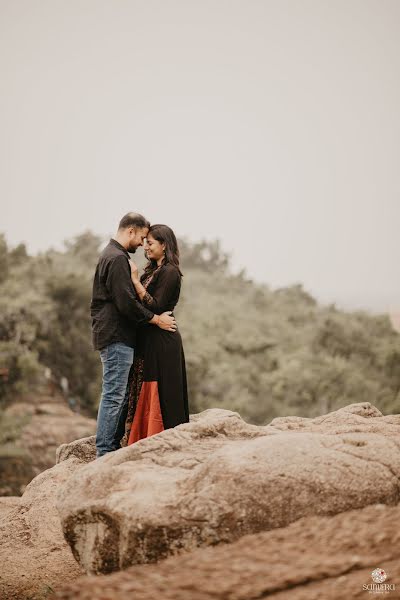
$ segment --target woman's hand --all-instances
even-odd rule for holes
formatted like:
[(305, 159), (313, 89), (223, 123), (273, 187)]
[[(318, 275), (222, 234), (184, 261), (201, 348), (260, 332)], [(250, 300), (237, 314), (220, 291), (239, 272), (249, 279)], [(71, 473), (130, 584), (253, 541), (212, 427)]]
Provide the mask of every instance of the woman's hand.
[(130, 266), (131, 270), (131, 277), (132, 281), (134, 284), (139, 282), (138, 269), (137, 265), (135, 263), (132, 259), (129, 259)]

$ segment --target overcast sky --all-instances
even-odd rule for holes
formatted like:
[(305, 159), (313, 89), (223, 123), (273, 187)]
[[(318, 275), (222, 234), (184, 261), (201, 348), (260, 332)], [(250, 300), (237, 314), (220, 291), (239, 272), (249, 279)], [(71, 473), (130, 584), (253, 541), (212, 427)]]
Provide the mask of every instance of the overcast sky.
[(0, 0), (0, 168), (1, 228), (11, 245), (25, 241), (32, 253), (56, 245), (86, 229), (105, 235), (113, 234), (120, 217), (129, 210), (141, 211), (153, 222), (163, 222), (191, 240), (220, 238), (224, 249), (232, 253), (234, 268), (245, 267), (250, 275), (274, 288), (299, 282), (322, 302), (345, 307), (385, 311), (392, 306), (400, 306), (399, 249), (400, 219), (400, 0), (107, 0)]

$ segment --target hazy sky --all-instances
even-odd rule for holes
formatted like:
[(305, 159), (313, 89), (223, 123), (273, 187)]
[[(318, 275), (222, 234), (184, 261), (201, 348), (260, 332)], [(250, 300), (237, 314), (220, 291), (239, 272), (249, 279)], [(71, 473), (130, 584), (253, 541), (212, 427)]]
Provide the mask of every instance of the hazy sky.
[(113, 233), (120, 217), (129, 210), (141, 211), (153, 222), (166, 222), (181, 236), (197, 239), (220, 237), (224, 248), (232, 253), (234, 267), (245, 267), (250, 275), (274, 288), (299, 282), (322, 302), (335, 302), (340, 306), (381, 310), (400, 305), (399, 253), (400, 193), (400, 0), (157, 0), (0, 0), (0, 173), (1, 227), (11, 245), (25, 240), (30, 251), (42, 250), (86, 229), (105, 235)]

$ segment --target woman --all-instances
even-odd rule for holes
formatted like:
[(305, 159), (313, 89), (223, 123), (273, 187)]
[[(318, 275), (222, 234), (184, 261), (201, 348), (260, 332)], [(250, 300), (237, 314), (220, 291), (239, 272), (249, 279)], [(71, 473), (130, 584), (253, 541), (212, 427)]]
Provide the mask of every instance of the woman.
[[(129, 445), (139, 440), (180, 424), (189, 421), (189, 415), (185, 361), (181, 336), (178, 330), (171, 332), (149, 325), (144, 325), (138, 330), (137, 343), (134, 360), (129, 379), (130, 392), (124, 438), (120, 441), (122, 446)], [(167, 311), (173, 311), (179, 299), (182, 274), (179, 267), (179, 250), (174, 232), (167, 225), (152, 225), (148, 232), (145, 253), (149, 261), (140, 280), (137, 267), (131, 260), (131, 277), (138, 296), (145, 306), (157, 314)]]

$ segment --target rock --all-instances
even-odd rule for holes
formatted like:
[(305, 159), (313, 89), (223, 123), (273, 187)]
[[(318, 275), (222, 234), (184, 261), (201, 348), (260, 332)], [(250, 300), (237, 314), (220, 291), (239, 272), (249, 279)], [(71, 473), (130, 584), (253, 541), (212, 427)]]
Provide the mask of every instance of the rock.
[(5, 448), (2, 448), (0, 454), (0, 496), (22, 494), (26, 485), (37, 475), (46, 469), (52, 467), (56, 461), (56, 450), (59, 445), (96, 433), (96, 421), (92, 419), (73, 412), (61, 397), (56, 396), (53, 398), (43, 397), (43, 402), (39, 396), (32, 396), (29, 403), (25, 401), (14, 403), (6, 409), (5, 415), (23, 421), (28, 421), (22, 428), (17, 438)]
[(15, 507), (20, 505), (21, 500), (19, 496), (6, 496), (4, 497), (0, 497), (0, 520), (15, 508)]
[(60, 444), (68, 443), (83, 437), (93, 435), (96, 430), (96, 422), (95, 420), (73, 412), (67, 405), (54, 403), (55, 404), (45, 403), (36, 407), (36, 410), (30, 422), (22, 431), (20, 442), (21, 446), (29, 452), (32, 458), (35, 475), (54, 465), (56, 461), (56, 451)]
[(96, 449), (95, 442), (96, 436), (95, 435), (77, 440), (70, 443), (60, 445), (57, 449), (56, 454), (56, 463), (58, 463), (68, 459), (71, 457), (76, 457), (80, 462), (87, 463), (96, 459)]
[(347, 511), (331, 517), (304, 517), (286, 527), (256, 534), (245, 535), (237, 542), (196, 550), (185, 555), (171, 557), (155, 565), (135, 566), (111, 575), (94, 577), (81, 577), (58, 591), (52, 598), (56, 600), (124, 600), (131, 598), (138, 600), (152, 600), (157, 597), (166, 600), (249, 600), (269, 597), (278, 600), (312, 600), (363, 599), (369, 595), (362, 586), (372, 584), (371, 573), (374, 568), (383, 568), (387, 575), (386, 584), (394, 585), (395, 589), (387, 592), (387, 598), (400, 598), (400, 531), (393, 525), (400, 520), (400, 508), (376, 504), (362, 509)]
[[(322, 424), (325, 430), (327, 423), (330, 428), (330, 433), (344, 433), (348, 431), (356, 432), (365, 431), (379, 432), (384, 422), (385, 431), (387, 431), (386, 425), (390, 423), (391, 416), (394, 418), (393, 424), (398, 426), (398, 419), (399, 415), (387, 415), (382, 423), (381, 418), (375, 422), (370, 420), (365, 420), (377, 417), (383, 417), (382, 413), (374, 406), (368, 402), (356, 403), (341, 408), (333, 412), (310, 419), (297, 416), (276, 417), (271, 421), (270, 426), (282, 430), (300, 430), (305, 427), (310, 431), (319, 431)], [(346, 417), (351, 414), (351, 418)], [(376, 430), (373, 428), (376, 424)]]
[[(0, 497), (0, 599), (5, 600), (42, 600), (55, 587), (79, 576), (82, 572), (72, 555), (70, 548), (64, 539), (58, 513), (55, 506), (55, 496), (58, 489), (73, 473), (84, 465), (84, 460), (90, 460), (90, 454), (83, 450), (78, 457), (77, 452), (63, 455), (65, 459), (52, 468), (45, 471), (32, 480), (21, 497)], [(85, 440), (82, 440), (82, 447), (85, 448)]]
[(184, 551), (192, 551), (198, 547), (236, 541), (244, 535), (286, 526), (302, 517), (312, 515), (330, 515), (376, 503), (396, 505), (400, 498), (400, 415), (384, 416), (368, 402), (352, 405), (314, 419), (291, 417), (275, 419), (269, 425), (261, 427), (245, 423), (237, 413), (220, 409), (210, 409), (192, 417), (190, 422), (168, 430), (95, 460), (74, 473), (59, 490), (57, 501), (64, 533), (78, 562), (86, 573), (106, 573), (138, 563), (150, 563)]

